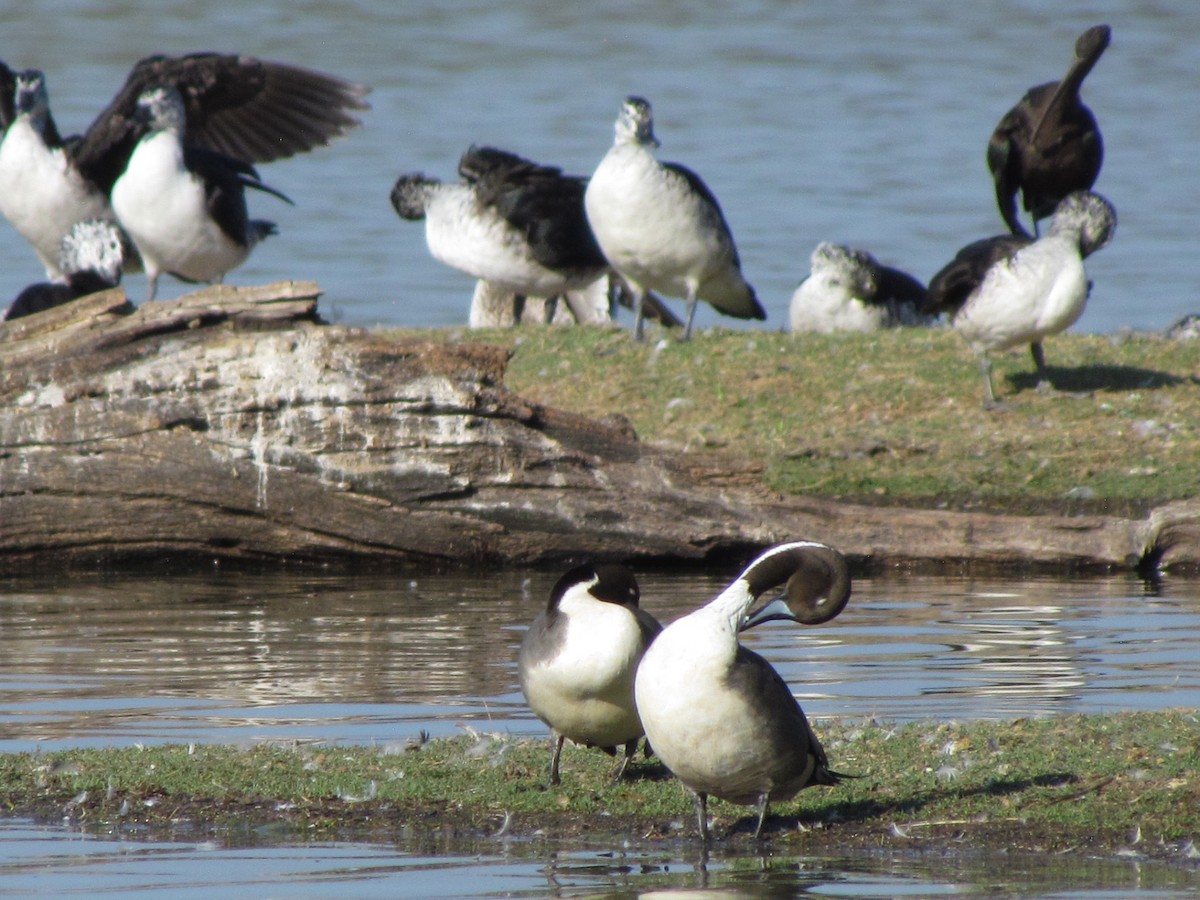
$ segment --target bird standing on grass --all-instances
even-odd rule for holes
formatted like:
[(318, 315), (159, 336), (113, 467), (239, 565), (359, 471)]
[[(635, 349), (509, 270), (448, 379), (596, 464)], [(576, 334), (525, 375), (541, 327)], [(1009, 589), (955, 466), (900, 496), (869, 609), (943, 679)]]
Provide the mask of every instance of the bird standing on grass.
[(658, 163), (651, 150), (657, 146), (650, 103), (639, 97), (627, 98), (616, 120), (614, 144), (590, 178), (585, 196), (586, 214), (604, 255), (634, 294), (635, 314), (634, 339), (642, 340), (646, 291), (686, 297), (687, 311), (683, 340), (690, 339), (697, 301), (704, 300), (723, 314), (745, 319), (766, 319), (752, 287), (744, 280), (734, 240), (717, 200), (697, 174), (677, 163)]
[[(770, 801), (788, 799), (808, 785), (836, 785), (843, 776), (830, 769), (825, 752), (786, 683), (764, 658), (738, 644), (738, 633), (772, 618), (786, 618), (814, 625), (839, 615), (850, 595), (850, 579), (843, 555), (823, 544), (803, 541), (774, 546), (758, 557), (728, 587), (704, 607), (667, 625), (642, 657), (635, 684), (636, 704), (650, 744), (663, 762), (692, 793), (699, 832), (708, 842), (707, 799), (710, 795), (758, 809), (755, 837), (760, 837)], [(751, 614), (751, 607), (770, 589), (786, 584), (785, 594)]]
[(610, 564), (580, 565), (563, 575), (552, 589), (546, 610), (537, 617), (523, 639), (518, 658), (518, 672), (521, 688), (532, 710), (553, 732), (549, 783), (559, 784), (559, 759), (566, 739), (615, 754), (617, 746), (624, 745), (624, 754), (613, 774), (613, 782), (620, 779), (644, 732), (633, 697), (635, 671), (646, 649), (662, 628), (655, 619), (639, 607), (639, 588), (632, 572), (624, 566)]
[(950, 314), (953, 328), (965, 339), (977, 355), (984, 384), (986, 408), (997, 408), (987, 353), (1029, 342), (1041, 389), (1050, 386), (1041, 341), (1070, 327), (1083, 314), (1090, 288), (1082, 260), (1111, 241), (1116, 225), (1116, 211), (1106, 199), (1090, 191), (1077, 191), (1059, 203), (1046, 234), (1036, 240), (1023, 236), (1003, 235), (977, 241), (961, 249), (952, 261), (929, 281), (927, 312)]

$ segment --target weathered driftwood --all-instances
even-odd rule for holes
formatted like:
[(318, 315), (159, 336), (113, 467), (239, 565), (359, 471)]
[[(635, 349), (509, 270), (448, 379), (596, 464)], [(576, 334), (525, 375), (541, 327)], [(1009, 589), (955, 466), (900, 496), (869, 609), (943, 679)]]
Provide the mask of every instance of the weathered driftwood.
[(228, 559), (393, 561), (423, 565), (558, 563), (585, 555), (648, 561), (694, 560), (741, 554), (786, 538), (826, 539), (860, 561), (941, 566), (1008, 565), (1125, 568), (1153, 561), (1194, 565), (1200, 558), (1200, 506), (1180, 503), (1142, 521), (1111, 517), (1037, 518), (871, 507), (771, 496), (638, 441), (628, 428), (530, 404), (503, 386), (507, 352), (493, 347), (396, 340), (369, 331), (324, 325), (316, 319), (316, 285), (288, 283), (245, 289), (219, 287), (131, 310), (119, 289), (0, 327), (0, 572), (71, 561), (152, 560), (170, 555)]

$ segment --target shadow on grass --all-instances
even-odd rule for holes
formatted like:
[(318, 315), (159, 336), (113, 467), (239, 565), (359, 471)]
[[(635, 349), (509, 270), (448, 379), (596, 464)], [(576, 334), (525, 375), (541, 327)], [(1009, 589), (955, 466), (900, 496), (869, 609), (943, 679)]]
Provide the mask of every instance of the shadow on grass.
[[(835, 800), (799, 816), (769, 816), (764, 826), (764, 833), (791, 831), (800, 823), (817, 820), (825, 822), (866, 824), (872, 820), (902, 817), (909, 819), (920, 814), (927, 805), (948, 800), (969, 798), (980, 795), (995, 798), (1022, 793), (1033, 788), (1057, 787), (1078, 782), (1078, 775), (1063, 772), (1046, 774), (1024, 779), (991, 781), (972, 789), (956, 790), (951, 787), (915, 794), (900, 798), (870, 798), (839, 802)], [(729, 828), (728, 836), (744, 831), (752, 834), (755, 823), (754, 816), (742, 817)]]
[[(1116, 392), (1152, 389), (1198, 383), (1195, 377), (1183, 377), (1155, 370), (1132, 366), (1110, 365), (1093, 365), (1072, 368), (1048, 366), (1046, 370), (1052, 387), (1060, 391), (1071, 392)], [(1006, 379), (1016, 390), (1028, 390), (1036, 388), (1038, 381), (1037, 372), (1032, 370), (1007, 374)]]

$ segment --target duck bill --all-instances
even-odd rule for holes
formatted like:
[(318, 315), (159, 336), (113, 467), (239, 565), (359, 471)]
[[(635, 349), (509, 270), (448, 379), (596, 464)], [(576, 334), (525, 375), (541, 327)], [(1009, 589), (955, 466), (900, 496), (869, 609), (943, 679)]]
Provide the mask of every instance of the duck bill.
[(744, 631), (769, 621), (780, 620), (799, 621), (791, 611), (786, 601), (786, 595), (781, 595), (755, 611), (747, 615), (738, 631)]

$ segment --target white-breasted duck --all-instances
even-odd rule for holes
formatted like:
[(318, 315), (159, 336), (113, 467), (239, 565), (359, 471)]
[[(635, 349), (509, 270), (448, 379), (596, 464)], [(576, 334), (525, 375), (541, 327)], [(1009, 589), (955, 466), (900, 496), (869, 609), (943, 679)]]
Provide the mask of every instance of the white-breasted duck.
[(610, 321), (613, 297), (609, 287), (609, 266), (594, 237), (583, 210), (585, 179), (493, 147), (472, 145), (462, 156), (457, 167), (462, 180), (451, 184), (417, 173), (400, 175), (392, 189), (391, 202), (400, 218), (425, 222), (426, 245), (434, 259), (477, 279), (469, 323), (473, 327), (506, 326), (524, 321), (598, 323)]
[(273, 222), (248, 218), (245, 188), (263, 191), (290, 203), (290, 198), (261, 182), (253, 166), (220, 153), (187, 143), (186, 112), (182, 96), (175, 87), (156, 87), (139, 96), (136, 116), (147, 128), (132, 152), (125, 169), (113, 185), (111, 201), (116, 217), (132, 238), (142, 260), (149, 286), (147, 300), (155, 299), (159, 276), (166, 273), (188, 282), (220, 283), (228, 271), (242, 264), (256, 244), (277, 231)]
[(148, 125), (138, 111), (139, 98), (154, 88), (175, 88), (185, 104), (187, 143), (234, 159), (248, 165), (281, 159), (325, 145), (359, 123), (353, 112), (366, 109), (366, 88), (309, 69), (237, 55), (199, 53), (176, 57), (154, 55), (137, 62), (111, 103), (95, 118), (84, 134), (62, 139), (51, 115), (44, 74), (34, 69), (16, 73), (0, 62), (0, 211), (35, 248), (53, 279), (61, 276), (56, 267), (59, 242), (76, 222), (93, 218), (114, 218), (109, 202), (113, 186), (125, 170)]
[[(760, 836), (770, 801), (788, 799), (808, 785), (836, 785), (843, 776), (830, 769), (826, 754), (787, 684), (764, 658), (740, 645), (737, 635), (747, 628), (773, 618), (786, 618), (814, 625), (840, 614), (849, 598), (852, 585), (845, 560), (837, 550), (821, 543), (802, 541), (774, 546), (755, 559), (727, 588), (705, 606), (667, 625), (643, 656), (634, 686), (637, 706), (649, 742), (660, 759), (692, 793), (700, 835), (708, 841), (707, 798), (711, 796), (758, 808), (755, 835)], [(785, 594), (752, 613), (751, 608), (767, 591), (786, 583)]]
[(620, 779), (644, 732), (634, 701), (634, 676), (639, 662), (662, 628), (654, 617), (640, 608), (638, 583), (630, 569), (618, 564), (585, 564), (571, 569), (560, 578), (551, 591), (547, 608), (536, 618), (523, 639), (518, 658), (519, 683), (531, 709), (553, 731), (549, 783), (558, 785), (560, 752), (566, 739), (613, 754), (621, 744), (625, 751), (613, 774), (613, 782)]
[(912, 276), (895, 268), (883, 266), (867, 251), (822, 241), (810, 255), (810, 272), (793, 293), (789, 308), (790, 331), (794, 332), (875, 331), (889, 327), (930, 325), (934, 319), (924, 312), (926, 287)]
[(471, 146), (459, 160), (460, 182), (448, 183), (417, 173), (400, 175), (391, 192), (391, 204), (402, 219), (425, 222), (426, 243), (433, 258), (478, 280), (470, 324), (477, 326), (520, 322), (525, 299), (564, 297), (578, 321), (589, 322), (609, 319), (608, 310), (599, 311), (575, 297), (606, 275), (609, 268), (582, 214), (583, 180), (495, 148)]
[(5, 321), (16, 319), (64, 304), (99, 291), (111, 289), (120, 283), (123, 261), (128, 249), (128, 239), (113, 221), (101, 219), (93, 219), (76, 223), (62, 240), (57, 268), (66, 280), (62, 282), (44, 282), (31, 285), (22, 290), (9, 307), (3, 317)]
[(1112, 240), (1117, 221), (1115, 209), (1106, 199), (1090, 191), (1077, 191), (1059, 202), (1046, 233), (1038, 239), (1017, 235), (1001, 235), (977, 241), (961, 249), (952, 261), (929, 281), (927, 312), (949, 314), (953, 326), (977, 354), (984, 384), (986, 408), (997, 408), (987, 353), (1029, 342), (1041, 389), (1049, 386), (1042, 340), (1071, 326), (1083, 313), (1091, 286), (1084, 269), (1083, 260)]
[(1081, 84), (1110, 43), (1111, 29), (1106, 25), (1097, 25), (1084, 32), (1075, 42), (1073, 62), (1062, 80), (1034, 86), (999, 122), (989, 140), (986, 159), (994, 181), (996, 198), (1002, 217), (1013, 235), (1030, 235), (1017, 218), (1016, 195), (1021, 192), (1025, 210), (1031, 214), (1036, 230), (1038, 221), (1053, 214), (1060, 201), (1075, 191), (1090, 190), (1098, 177), (1103, 160), (1103, 145), (1100, 130), (1090, 109), (1080, 99)]
[(586, 214), (604, 255), (634, 293), (635, 313), (634, 340), (643, 339), (644, 299), (648, 290), (688, 300), (683, 340), (690, 338), (697, 301), (704, 300), (722, 314), (745, 319), (766, 319), (766, 313), (744, 277), (732, 234), (715, 196), (696, 173), (677, 163), (659, 163), (651, 150), (659, 144), (654, 134), (651, 106), (644, 98), (630, 97), (625, 100), (616, 121), (614, 143), (590, 178), (585, 196)]

